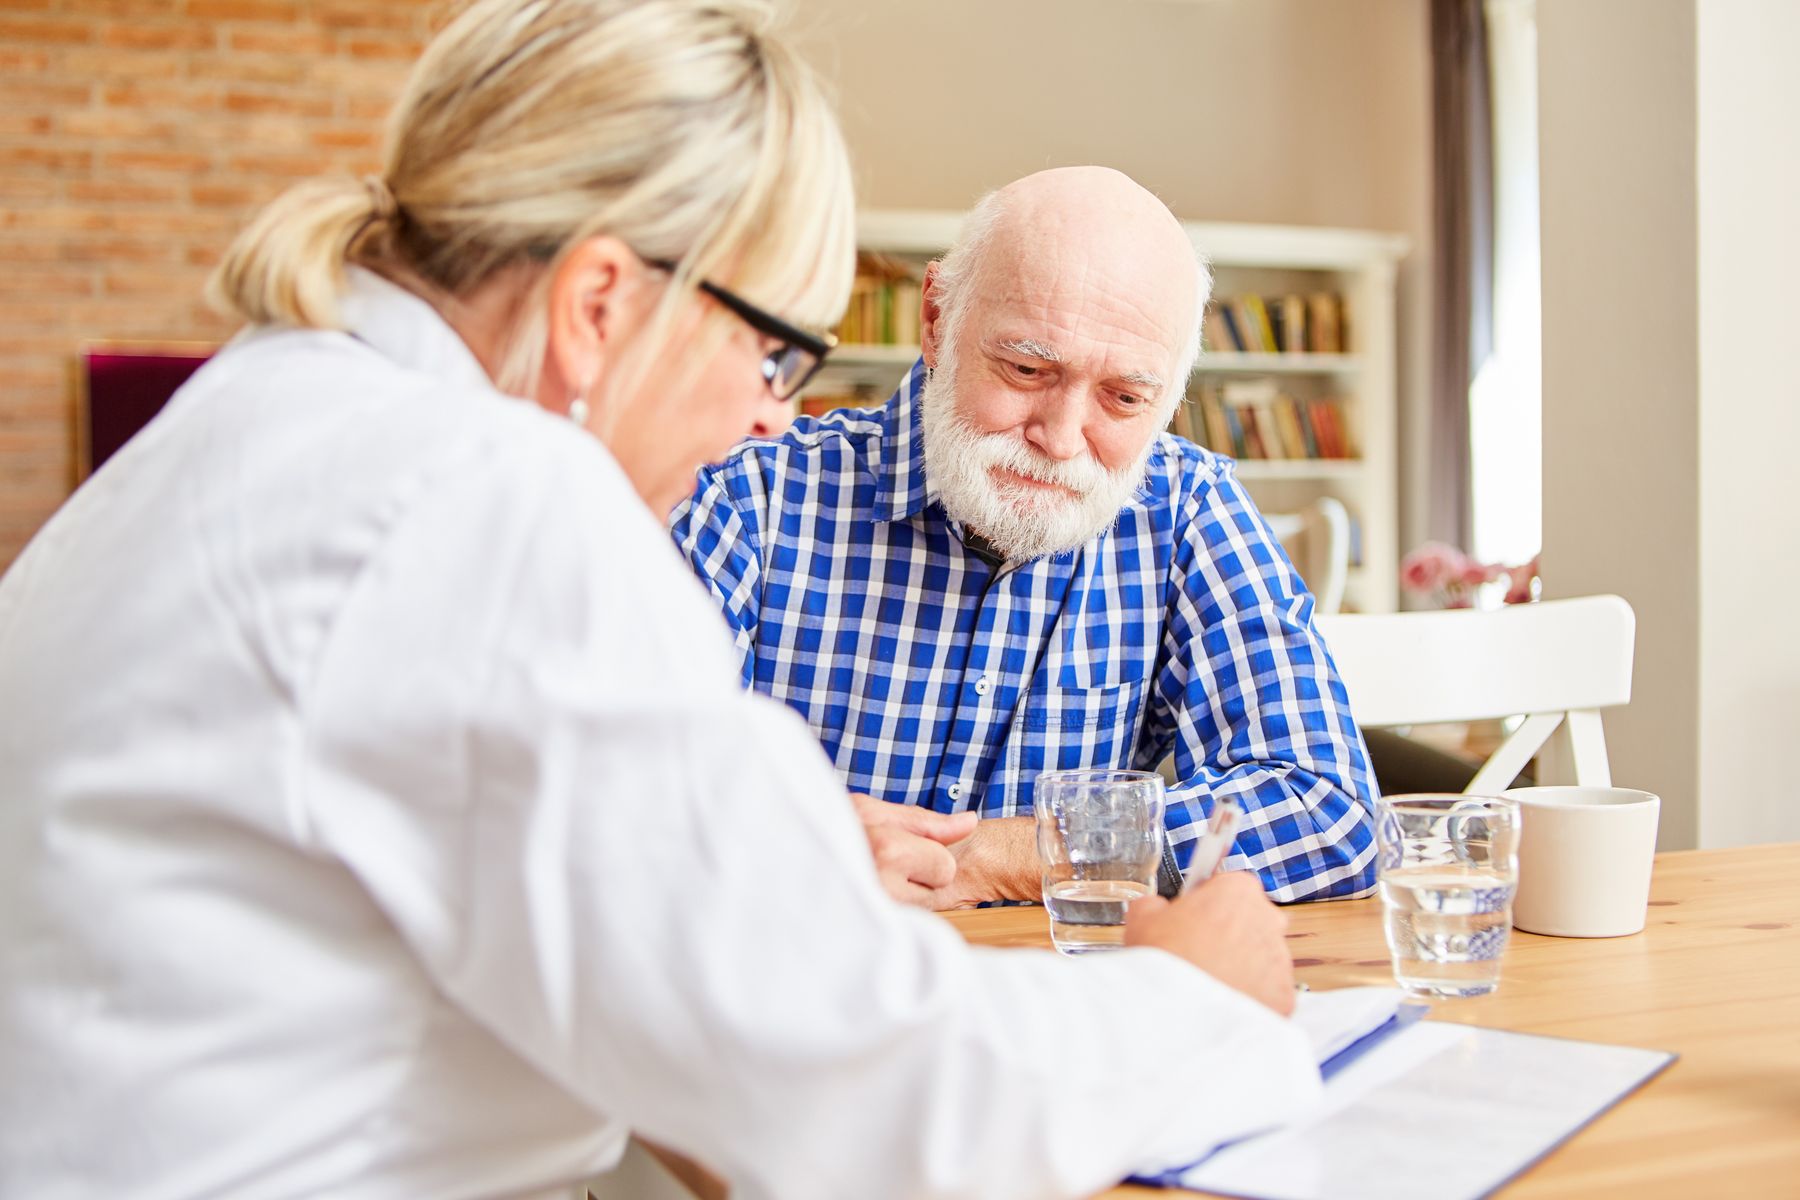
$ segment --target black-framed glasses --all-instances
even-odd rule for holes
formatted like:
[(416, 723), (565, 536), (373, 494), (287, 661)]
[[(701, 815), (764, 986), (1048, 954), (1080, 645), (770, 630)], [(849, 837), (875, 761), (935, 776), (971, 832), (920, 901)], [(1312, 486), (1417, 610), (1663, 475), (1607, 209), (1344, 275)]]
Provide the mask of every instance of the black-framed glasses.
[[(753, 329), (782, 343), (764, 358), (760, 369), (766, 384), (775, 398), (784, 401), (792, 398), (816, 375), (837, 340), (834, 335), (816, 333), (798, 328), (725, 288), (702, 278), (698, 284), (699, 289), (732, 312)], [(667, 260), (645, 259), (650, 266), (673, 273), (678, 264)]]

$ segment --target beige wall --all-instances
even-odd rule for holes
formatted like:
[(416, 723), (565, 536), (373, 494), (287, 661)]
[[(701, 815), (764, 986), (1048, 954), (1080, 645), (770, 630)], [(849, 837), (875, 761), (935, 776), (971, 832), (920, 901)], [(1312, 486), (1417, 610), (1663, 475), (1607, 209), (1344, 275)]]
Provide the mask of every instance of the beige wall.
[[(1184, 219), (1370, 228), (1407, 234), (1416, 247), (1400, 273), (1402, 445), (1423, 444), (1415, 412), (1425, 385), (1430, 216), (1427, 6), (1421, 0), (791, 0), (788, 6), (813, 61), (835, 82), (865, 207), (963, 208), (984, 191), (1046, 166), (1099, 162), (1124, 170), (1154, 190)], [(1423, 523), (1415, 514), (1402, 531), (1402, 545), (1411, 545)], [(1402, 474), (1402, 506), (1419, 494)]]
[(1800, 640), (1789, 627), (1784, 602), (1800, 593), (1800, 514), (1791, 498), (1795, 456), (1800, 447), (1800, 364), (1792, 356), (1793, 282), (1800, 274), (1800, 150), (1790, 130), (1800, 91), (1790, 66), (1800, 52), (1800, 7), (1783, 0), (1561, 0), (1540, 5), (1540, 111), (1544, 308), (1545, 572), (1552, 594), (1619, 591), (1638, 611), (1637, 678), (1632, 706), (1607, 720), (1616, 781), (1664, 795), (1663, 846), (1722, 845), (1800, 839), (1800, 808), (1769, 769), (1800, 730)]
[(1794, 356), (1795, 281), (1800, 279), (1800, 145), (1791, 123), (1800, 110), (1800, 6), (1789, 0), (1714, 0), (1697, 8), (1700, 406), (1698, 434), (1702, 498), (1700, 509), (1700, 843), (1709, 846), (1800, 840), (1800, 793), (1784, 782), (1780, 765), (1800, 732), (1800, 639), (1786, 610), (1800, 592), (1800, 507), (1794, 500), (1795, 457), (1800, 453), (1800, 360)]
[(1539, 4), (1539, 98), (1543, 318), (1544, 576), (1551, 597), (1615, 591), (1633, 604), (1638, 620), (1633, 703), (1605, 718), (1616, 783), (1658, 791), (1664, 798), (1661, 843), (1665, 848), (1693, 846), (1697, 835), (1699, 466), (1696, 448), (1697, 342), (1693, 0), (1574, 0)]

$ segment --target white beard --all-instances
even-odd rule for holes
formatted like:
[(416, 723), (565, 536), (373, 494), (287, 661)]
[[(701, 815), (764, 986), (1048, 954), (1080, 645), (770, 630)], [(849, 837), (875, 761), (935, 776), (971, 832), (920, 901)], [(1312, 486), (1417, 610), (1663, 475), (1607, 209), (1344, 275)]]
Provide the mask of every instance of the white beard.
[[(1010, 561), (1022, 561), (1073, 551), (1111, 526), (1124, 506), (1141, 485), (1154, 438), (1149, 439), (1133, 464), (1110, 472), (1089, 454), (1064, 462), (1045, 457), (1015, 433), (985, 434), (974, 429), (956, 409), (954, 356), (944, 353), (920, 395), (922, 431), (927, 474), (949, 516), (981, 536)], [(1047, 488), (1001, 482), (990, 472), (996, 467), (1061, 487)]]

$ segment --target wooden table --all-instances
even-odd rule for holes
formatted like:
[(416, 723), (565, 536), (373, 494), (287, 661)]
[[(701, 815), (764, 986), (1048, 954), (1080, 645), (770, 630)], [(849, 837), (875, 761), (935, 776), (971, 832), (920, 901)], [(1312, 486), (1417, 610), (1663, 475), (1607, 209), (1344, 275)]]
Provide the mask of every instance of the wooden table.
[[(1497, 993), (1484, 998), (1437, 1002), (1432, 1018), (1678, 1052), (1678, 1062), (1502, 1192), (1507, 1199), (1614, 1196), (1687, 1198), (1800, 1197), (1800, 844), (1659, 855), (1648, 924), (1639, 936), (1609, 939), (1565, 939), (1513, 932)], [(1300, 978), (1315, 989), (1392, 982), (1376, 900), (1291, 906), (1289, 935)], [(947, 915), (971, 941), (989, 945), (1049, 946), (1046, 915), (1036, 906), (966, 911)], [(1123, 1186), (1105, 1194), (1114, 1197), (1171, 1196), (1152, 1189)]]

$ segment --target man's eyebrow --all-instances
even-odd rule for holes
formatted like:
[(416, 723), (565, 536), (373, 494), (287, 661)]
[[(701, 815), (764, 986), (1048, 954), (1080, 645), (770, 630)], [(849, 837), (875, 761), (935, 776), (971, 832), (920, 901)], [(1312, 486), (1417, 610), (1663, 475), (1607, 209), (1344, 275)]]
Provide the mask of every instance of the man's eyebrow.
[(1120, 381), (1148, 389), (1160, 394), (1164, 386), (1163, 380), (1153, 373), (1141, 371), (1128, 371), (1122, 373), (1117, 377)]
[(1030, 338), (1005, 338), (995, 341), (994, 346), (998, 349), (1011, 352), (1050, 363), (1061, 363), (1064, 357), (1054, 348)]
[[(1057, 349), (1031, 338), (1000, 338), (991, 343), (995, 349), (1054, 364), (1062, 364), (1065, 360)], [(1163, 380), (1152, 371), (1128, 370), (1114, 377), (1120, 382), (1146, 389), (1160, 396), (1164, 386)]]

